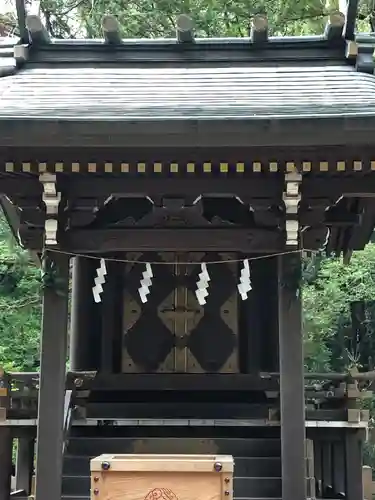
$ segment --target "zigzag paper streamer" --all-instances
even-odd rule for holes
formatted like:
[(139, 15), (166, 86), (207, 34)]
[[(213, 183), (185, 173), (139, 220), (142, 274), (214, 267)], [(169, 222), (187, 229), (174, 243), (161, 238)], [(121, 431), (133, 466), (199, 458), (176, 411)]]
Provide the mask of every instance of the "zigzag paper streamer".
[(197, 284), (197, 288), (195, 293), (198, 301), (199, 305), (203, 306), (206, 302), (206, 297), (209, 295), (208, 290), (209, 285), (210, 277), (208, 273), (207, 268), (205, 263), (201, 263), (201, 273), (198, 275), (199, 279), (196, 284)]
[(153, 273), (152, 270), (151, 265), (150, 263), (146, 263), (146, 269), (142, 274), (142, 279), (140, 282), (141, 286), (138, 290), (139, 295), (142, 303), (146, 303), (148, 299), (147, 297), (150, 293), (150, 288), (152, 284)]
[(107, 272), (106, 268), (105, 259), (101, 258), (103, 259), (100, 259), (100, 265), (97, 269), (97, 275), (94, 280), (95, 285), (92, 289), (94, 300), (97, 303), (101, 302), (101, 295), (103, 291), (103, 286), (106, 280), (105, 276), (106, 276)]
[(242, 300), (246, 300), (248, 297), (248, 292), (252, 290), (251, 281), (251, 277), (249, 261), (248, 259), (247, 259), (243, 261), (243, 268), (241, 269), (240, 278), (240, 282), (237, 287), (242, 299)]

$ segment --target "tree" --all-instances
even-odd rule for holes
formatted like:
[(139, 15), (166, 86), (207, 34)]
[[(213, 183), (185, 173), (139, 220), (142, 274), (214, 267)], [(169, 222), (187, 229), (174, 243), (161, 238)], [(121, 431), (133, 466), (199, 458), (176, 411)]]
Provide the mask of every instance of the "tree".
[(362, 320), (364, 330), (363, 343), (375, 337), (375, 318), (374, 314), (375, 292), (375, 244), (368, 244), (362, 252), (355, 252), (349, 265), (345, 265), (338, 259), (331, 258), (323, 259), (318, 263), (318, 268), (311, 278), (311, 273), (303, 288), (304, 308), (304, 323), (306, 362), (308, 368), (315, 371), (324, 371), (330, 369), (343, 369), (350, 364), (358, 363), (358, 352), (352, 352), (352, 331), (351, 304), (361, 302), (365, 304), (365, 316)]
[[(116, 15), (120, 22), (124, 37), (130, 38), (175, 37), (175, 17), (182, 13), (190, 14), (195, 23), (197, 36), (215, 36), (219, 37), (230, 36), (247, 36), (249, 29), (249, 21), (256, 14), (266, 14), (269, 20), (269, 30), (271, 35), (289, 35), (322, 34), (327, 16), (330, 12), (339, 8), (339, 0), (328, 0), (324, 3), (320, 0), (178, 0), (165, 0), (40, 0), (40, 8), (48, 30), (54, 38), (100, 37), (102, 33), (101, 22), (103, 15), (110, 13)], [(7, 23), (15, 26), (14, 12), (10, 14)]]
[(0, 365), (8, 369), (16, 371), (34, 371), (38, 369), (39, 363), (39, 341), (41, 312), (40, 271), (31, 260), (28, 252), (21, 249), (15, 241), (3, 216), (0, 216)]

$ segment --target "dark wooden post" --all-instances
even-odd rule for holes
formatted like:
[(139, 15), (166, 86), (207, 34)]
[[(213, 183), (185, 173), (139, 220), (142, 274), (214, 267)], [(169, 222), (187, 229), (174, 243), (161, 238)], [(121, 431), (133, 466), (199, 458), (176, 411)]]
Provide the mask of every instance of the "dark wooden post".
[(332, 459), (333, 465), (332, 470), (333, 482), (333, 486), (335, 494), (345, 494), (345, 449), (343, 441), (335, 441), (332, 445)]
[(12, 442), (11, 427), (0, 427), (0, 500), (9, 500), (10, 496), (11, 488), (12, 462)]
[(363, 499), (362, 463), (362, 451), (364, 434), (363, 430), (357, 429), (345, 429), (345, 451), (346, 473), (346, 500), (354, 500)]
[[(262, 328), (260, 333), (261, 341), (261, 371), (277, 372), (279, 368), (278, 363), (279, 356), (277, 343), (278, 339), (278, 271), (278, 265), (277, 258), (273, 257), (256, 261), (259, 267), (259, 271), (258, 279), (261, 283), (259, 292), (258, 313), (261, 317)], [(263, 306), (267, 303), (267, 307)]]
[[(62, 455), (63, 447), (64, 407), (67, 347), (68, 294), (69, 272), (69, 258), (65, 255), (48, 253), (44, 261), (45, 271), (49, 279), (43, 291), (43, 308), (41, 342), (41, 356), (38, 413), (37, 439), (36, 478), (35, 496), (37, 500), (59, 500), (61, 496), (62, 468), (63, 459)], [(50, 280), (53, 275), (55, 279)]]
[(332, 492), (333, 482), (333, 472), (332, 455), (333, 457), (332, 450), (332, 444), (329, 440), (322, 443), (322, 484), (323, 494), (327, 496), (327, 492)]
[(33, 472), (34, 462), (34, 455), (35, 441), (33, 437), (19, 437), (18, 439), (16, 461), (16, 490), (24, 490), (28, 497), (31, 493), (31, 484)]
[[(240, 319), (241, 323), (240, 340), (240, 353), (241, 371), (257, 375), (261, 372), (277, 372), (279, 368), (278, 365), (278, 346), (276, 345), (278, 341), (278, 323), (277, 312), (278, 308), (277, 265), (277, 257), (254, 260), (251, 264), (251, 277), (253, 289), (249, 294), (248, 300), (244, 301), (240, 301)], [(263, 306), (267, 303), (267, 307)]]
[(122, 267), (121, 263), (109, 260), (106, 264), (107, 272), (106, 281), (103, 288), (101, 307), (102, 332), (101, 339), (101, 358), (100, 371), (108, 373), (117, 373), (121, 371), (122, 339), (122, 316), (123, 312)]
[(100, 341), (101, 330), (100, 309), (93, 299), (92, 290), (94, 283), (96, 269), (99, 265), (99, 260), (80, 257), (75, 257), (73, 262), (72, 279), (71, 318), (70, 338), (69, 341), (70, 346), (69, 350), (70, 370), (75, 371), (94, 371), (98, 369), (100, 361), (100, 352), (101, 348)]
[(304, 390), (304, 369), (300, 287), (301, 263), (300, 254), (289, 254), (278, 257), (279, 331), (280, 394), (281, 436), (282, 482), (282, 500), (306, 500), (305, 439), (305, 413)]
[(320, 440), (314, 439), (314, 470), (316, 482), (316, 496), (320, 499), (322, 496), (322, 483), (323, 479), (322, 464), (322, 444)]
[[(13, 442), (10, 427), (0, 426), (0, 500), (9, 500), (11, 488), (12, 462), (12, 444)], [(6, 420), (10, 402), (10, 379), (8, 374), (4, 372), (0, 366), (0, 420)]]

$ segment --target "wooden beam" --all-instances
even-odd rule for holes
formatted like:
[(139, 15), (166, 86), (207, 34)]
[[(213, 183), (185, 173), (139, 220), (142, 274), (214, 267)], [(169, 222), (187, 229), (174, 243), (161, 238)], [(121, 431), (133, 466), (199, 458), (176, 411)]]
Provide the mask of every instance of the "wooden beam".
[(112, 176), (90, 177), (90, 173), (88, 176), (82, 176), (75, 178), (66, 186), (66, 194), (68, 198), (93, 197), (100, 197), (112, 194), (116, 196), (135, 194), (161, 197), (171, 195), (195, 196), (213, 194), (218, 195), (223, 194), (243, 196), (247, 198), (252, 195), (256, 198), (267, 198), (274, 199), (282, 196), (282, 178), (264, 178), (254, 176), (246, 179), (242, 177), (217, 179), (213, 178), (163, 178), (138, 177), (128, 176), (124, 177)]
[(16, 175), (12, 178), (4, 177), (0, 177), (0, 192), (3, 193), (11, 198), (13, 196), (32, 197), (36, 197), (40, 203), (41, 198), (43, 190), (41, 183), (39, 181), (38, 176), (26, 177), (20, 175)]
[(357, 176), (337, 176), (317, 177), (319, 176), (304, 177), (301, 189), (302, 199), (315, 198), (327, 198), (334, 200), (341, 196), (354, 197), (375, 197), (375, 178), (368, 176), (365, 177), (361, 175)]
[[(285, 237), (281, 231), (264, 229), (209, 229), (172, 228), (168, 229), (138, 229), (72, 230), (60, 235), (60, 249), (74, 253), (97, 253), (135, 251), (187, 251), (208, 251), (212, 250), (244, 252), (260, 252), (269, 253), (284, 250), (285, 244)], [(43, 230), (23, 227), (20, 233), (24, 244), (28, 249), (39, 250), (43, 247)]]
[[(350, 145), (363, 147), (372, 142), (375, 130), (375, 121), (372, 116), (338, 117), (303, 117), (296, 115), (284, 120), (272, 119), (272, 115), (255, 119), (229, 120), (225, 118), (218, 120), (201, 120), (197, 125), (197, 120), (186, 119), (174, 120), (130, 120), (126, 117), (116, 120), (101, 119), (93, 120), (76, 119), (68, 120), (53, 118), (27, 117), (20, 119), (5, 119), (0, 121), (0, 146), (8, 148), (29, 148), (36, 147), (45, 148), (46, 144), (58, 148), (93, 148), (97, 147), (106, 148), (151, 148), (170, 147), (172, 143), (175, 148), (214, 148), (219, 149), (225, 146), (232, 149), (249, 147), (249, 137), (254, 147), (276, 147), (284, 148), (307, 147), (333, 147), (347, 142), (350, 128)], [(56, 62), (56, 51), (51, 51), (43, 61), (48, 61), (48, 56)], [(125, 61), (130, 61), (131, 53), (127, 49), (123, 55)], [(251, 59), (252, 50), (245, 54)], [(99, 50), (101, 59), (104, 53)], [(229, 58), (233, 57), (232, 50)], [(338, 54), (342, 53), (340, 48)]]
[(323, 223), (329, 226), (340, 227), (348, 227), (355, 226), (360, 224), (362, 219), (360, 215), (355, 213), (351, 213), (343, 210), (339, 212), (334, 212), (326, 211), (322, 213), (320, 210), (309, 210), (305, 211), (301, 208), (300, 213), (299, 221), (301, 226), (312, 226)]
[(206, 251), (213, 250), (251, 252), (275, 252), (284, 248), (285, 238), (281, 232), (262, 229), (210, 229), (206, 228), (198, 229), (182, 229), (172, 228), (170, 229), (123, 229), (91, 230), (75, 230), (65, 234), (62, 240), (62, 246), (74, 253), (92, 253), (117, 251), (121, 252), (130, 251), (186, 251)]
[[(151, 391), (192, 391), (190, 390), (205, 391), (277, 391), (279, 386), (277, 379), (263, 378), (258, 375), (248, 374), (189, 374), (175, 373), (172, 378), (169, 374), (144, 374), (140, 373), (134, 374), (116, 374), (98, 373), (93, 381), (88, 383), (91, 389), (97, 391), (130, 391), (134, 392)], [(69, 378), (76, 378), (69, 374)]]
[(269, 413), (269, 406), (266, 402), (262, 403), (254, 403), (232, 402), (225, 404), (221, 402), (180, 402), (176, 403), (176, 397), (171, 401), (161, 401), (150, 404), (150, 402), (135, 402), (131, 401), (123, 402), (102, 402), (93, 400), (87, 403), (87, 414), (88, 418), (109, 419), (165, 419), (169, 418), (180, 419), (183, 414), (185, 419), (190, 419), (194, 418), (219, 420), (222, 419), (260, 419), (264, 420), (268, 419)]

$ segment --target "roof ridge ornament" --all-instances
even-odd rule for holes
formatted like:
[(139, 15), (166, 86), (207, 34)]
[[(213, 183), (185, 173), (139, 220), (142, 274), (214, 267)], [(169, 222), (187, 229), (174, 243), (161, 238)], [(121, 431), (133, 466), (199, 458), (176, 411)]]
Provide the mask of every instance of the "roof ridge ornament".
[(326, 39), (331, 40), (337, 40), (342, 38), (346, 19), (345, 14), (337, 10), (330, 13), (328, 20), (325, 27), (324, 35)]
[(122, 42), (121, 29), (120, 24), (117, 18), (113, 15), (105, 15), (102, 19), (102, 28), (105, 41), (107, 44), (116, 45), (121, 44)]
[(26, 26), (28, 30), (32, 44), (50, 44), (51, 40), (50, 36), (39, 15), (28, 15), (26, 18)]
[(194, 42), (194, 21), (189, 15), (185, 14), (180, 14), (176, 20), (176, 35), (178, 43), (190, 43)]
[(263, 43), (268, 41), (268, 20), (266, 15), (262, 14), (257, 14), (252, 18), (250, 28), (250, 38), (253, 43)]

